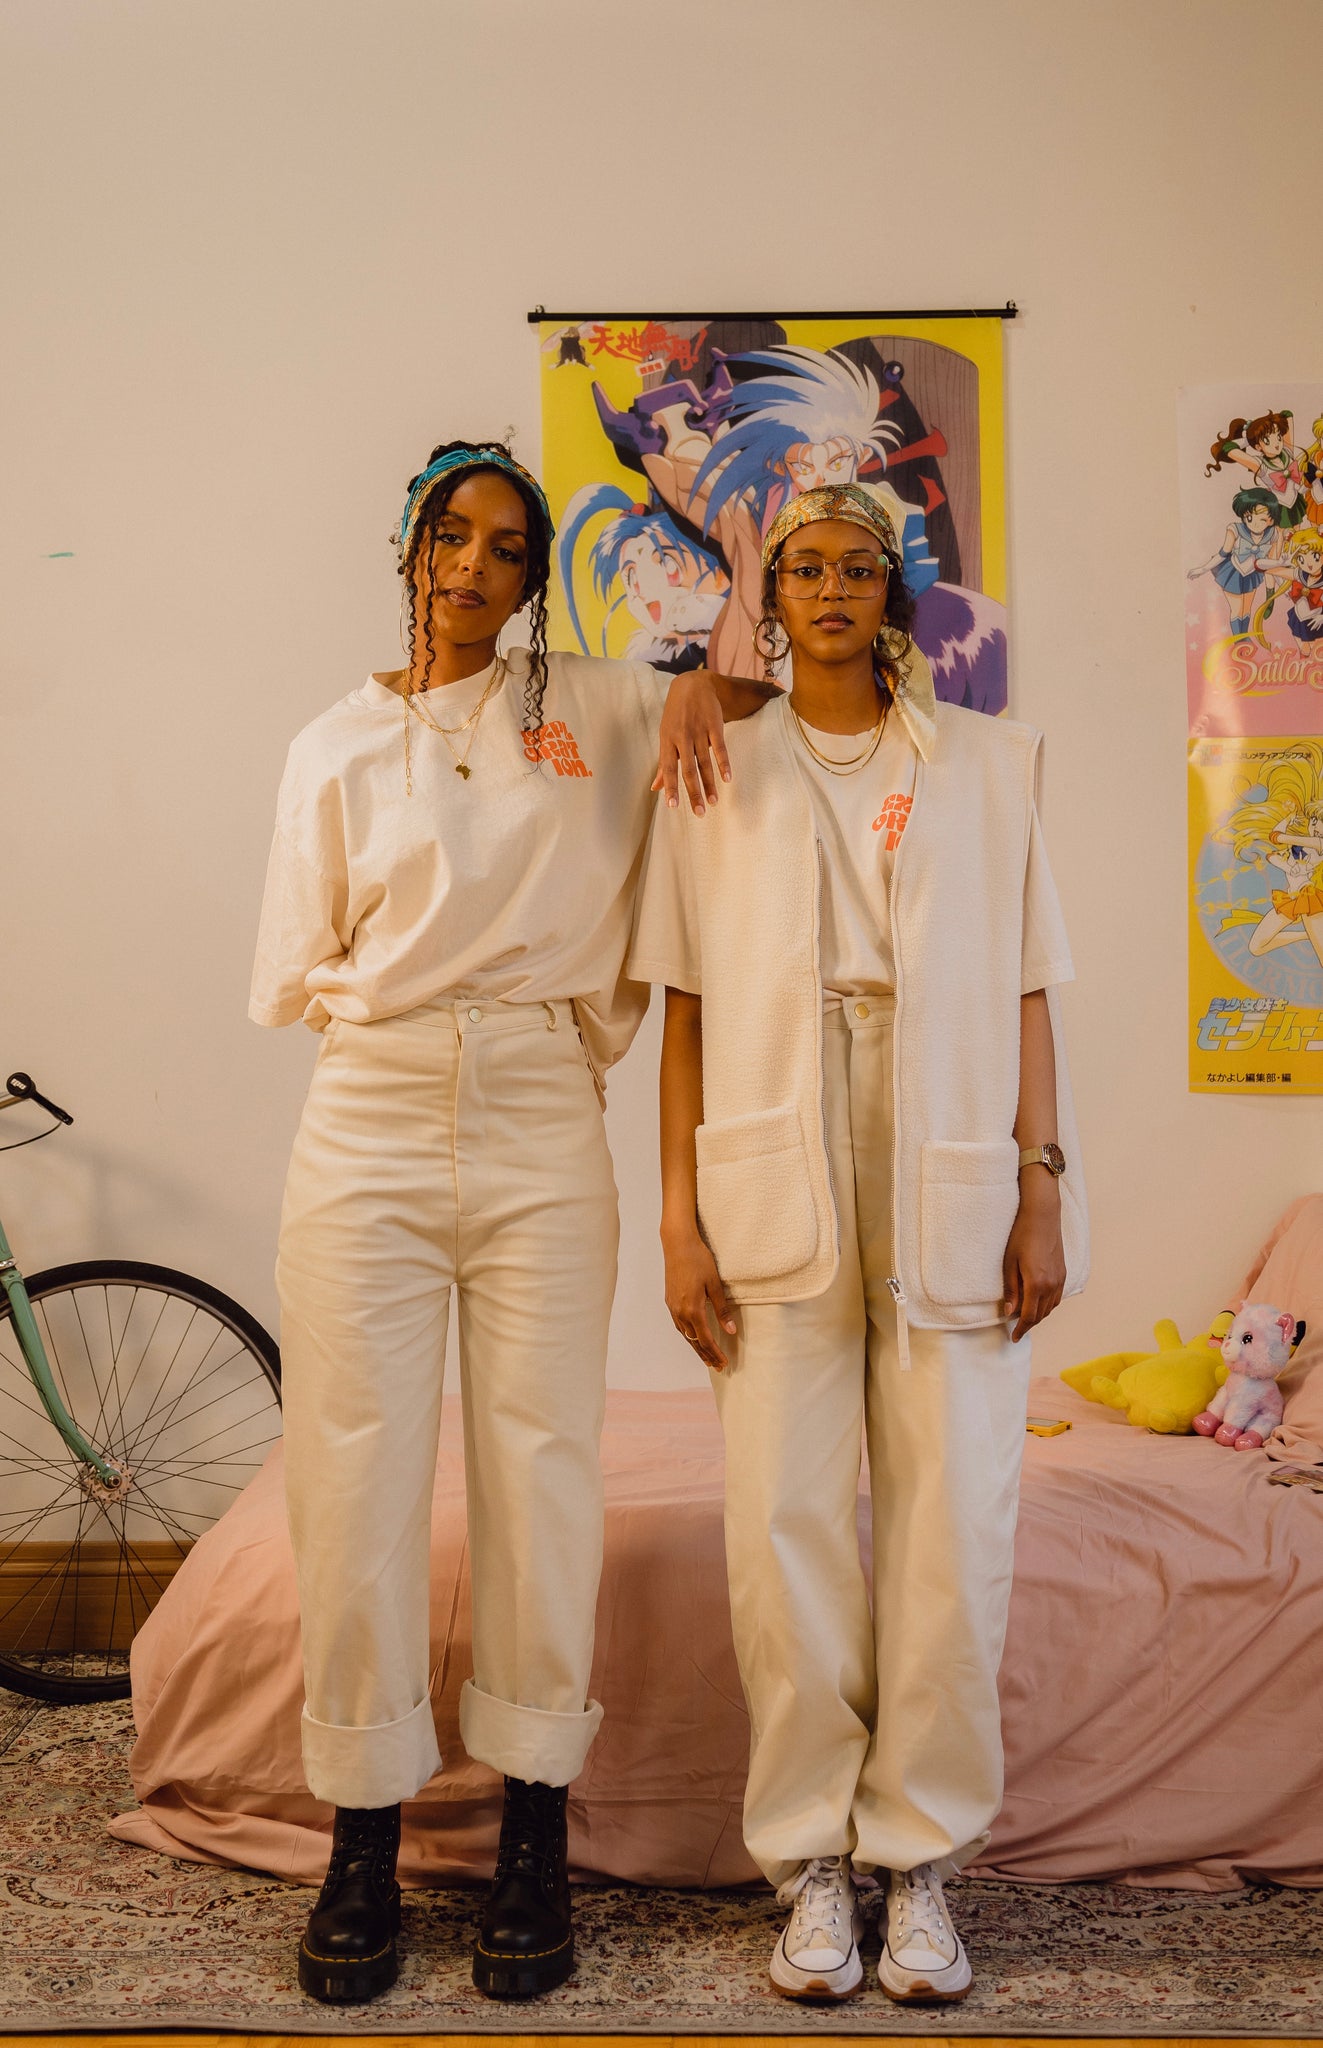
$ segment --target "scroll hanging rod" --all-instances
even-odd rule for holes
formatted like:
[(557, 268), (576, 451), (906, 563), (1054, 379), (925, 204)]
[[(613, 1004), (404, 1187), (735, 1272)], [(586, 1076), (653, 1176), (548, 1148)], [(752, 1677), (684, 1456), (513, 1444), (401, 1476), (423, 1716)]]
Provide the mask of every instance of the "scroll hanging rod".
[(526, 315), (529, 324), (548, 322), (567, 325), (595, 321), (717, 321), (850, 320), (897, 321), (983, 318), (1009, 320), (1016, 318), (1019, 310), (1016, 302), (1009, 300), (1000, 308), (952, 308), (874, 312), (870, 311), (744, 312), (719, 311), (687, 312), (621, 312), (613, 313), (549, 312), (540, 304)]

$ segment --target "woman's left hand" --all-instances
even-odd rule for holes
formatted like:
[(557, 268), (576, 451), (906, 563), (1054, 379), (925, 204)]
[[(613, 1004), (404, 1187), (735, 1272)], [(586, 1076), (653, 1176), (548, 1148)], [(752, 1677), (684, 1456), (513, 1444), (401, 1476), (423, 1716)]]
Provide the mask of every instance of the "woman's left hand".
[[(1016, 1320), (1010, 1336), (1014, 1343), (1043, 1320), (1059, 1305), (1065, 1287), (1066, 1269), (1061, 1230), (1059, 1189), (1043, 1167), (1029, 1167), (1021, 1181), (1020, 1205), (1005, 1249), (1003, 1281), (1007, 1315)], [(1042, 1180), (1045, 1186), (1030, 1185), (1030, 1181)]]
[(679, 802), (679, 782), (682, 777), (694, 815), (703, 816), (708, 803), (718, 802), (718, 776), (728, 783), (732, 776), (724, 738), (724, 718), (717, 692), (707, 669), (682, 672), (670, 684), (660, 730), (659, 769), (651, 789), (665, 791), (667, 805), (674, 808)]

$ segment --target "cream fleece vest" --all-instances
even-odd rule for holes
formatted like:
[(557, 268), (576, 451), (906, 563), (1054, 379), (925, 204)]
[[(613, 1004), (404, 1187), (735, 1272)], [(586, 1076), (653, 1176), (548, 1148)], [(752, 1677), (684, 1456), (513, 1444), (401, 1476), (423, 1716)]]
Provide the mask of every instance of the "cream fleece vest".
[[(890, 896), (895, 968), (894, 1294), (903, 1319), (920, 1327), (957, 1328), (1001, 1321), (1002, 1261), (1018, 1205), (1017, 1109), (1024, 883), (1041, 735), (1025, 725), (942, 705), (920, 733), (913, 809), (897, 855)], [(838, 1236), (822, 1109), (822, 992), (819, 961), (820, 858), (809, 796), (796, 762), (787, 701), (726, 729), (734, 777), (716, 809), (696, 820), (684, 805), (657, 818), (657, 829), (682, 829), (692, 877), (702, 963), (704, 1123), (696, 1131), (699, 1214), (729, 1293), (736, 1302), (790, 1301), (822, 1293), (837, 1270)], [(1087, 1225), (1075, 1121), (1055, 995), (1048, 992), (1056, 1044), (1059, 1137), (1069, 1165), (1061, 1184), (1068, 1294), (1079, 1291), (1087, 1275)], [(956, 845), (978, 848), (978, 863), (950, 859)]]

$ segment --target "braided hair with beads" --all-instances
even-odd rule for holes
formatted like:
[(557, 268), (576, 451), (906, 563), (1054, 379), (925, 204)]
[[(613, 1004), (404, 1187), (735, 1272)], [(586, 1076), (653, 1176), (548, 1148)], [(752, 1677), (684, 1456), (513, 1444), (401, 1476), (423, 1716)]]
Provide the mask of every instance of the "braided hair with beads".
[(399, 572), (406, 586), (406, 652), (411, 670), (420, 638), (423, 656), (422, 684), (426, 688), (435, 658), (430, 608), (419, 621), (417, 569), (420, 560), (427, 557), (454, 492), (462, 482), (484, 468), (507, 478), (519, 493), (527, 513), (527, 564), (522, 603), (528, 605), (530, 625), (530, 660), (524, 687), (523, 732), (536, 732), (542, 724), (542, 708), (547, 680), (546, 601), (550, 572), (553, 531), (541, 493), (523, 474), (506, 442), (453, 440), (434, 447), (423, 470), (409, 482), (410, 503), (427, 470), (447, 457), (460, 458), (432, 485), (415, 516), (404, 521), (394, 538), (399, 549)]

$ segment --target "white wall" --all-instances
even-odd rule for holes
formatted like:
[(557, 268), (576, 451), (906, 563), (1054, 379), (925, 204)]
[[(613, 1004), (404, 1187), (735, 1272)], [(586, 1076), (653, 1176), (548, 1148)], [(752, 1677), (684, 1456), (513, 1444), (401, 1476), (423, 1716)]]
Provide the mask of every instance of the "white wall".
[[(611, 0), (5, 0), (0, 33), (8, 350), (0, 761), (5, 953), (0, 1072), (23, 1065), (78, 1114), (74, 1131), (0, 1161), (0, 1206), (27, 1267), (95, 1252), (159, 1258), (207, 1274), (274, 1322), (271, 1261), (283, 1170), (314, 1048), (301, 1032), (259, 1033), (243, 1012), (275, 788), (288, 738), (324, 705), (397, 656), (397, 584), (387, 540), (406, 479), (435, 438), (515, 428), (524, 455), (538, 455), (536, 347), (526, 308), (894, 308), (1019, 302), (1024, 316), (1007, 329), (1013, 711), (1049, 731), (1047, 822), (1080, 970), (1068, 1007), (1095, 1222), (1095, 1280), (1039, 1340), (1046, 1366), (1137, 1340), (1158, 1313), (1203, 1319), (1287, 1199), (1323, 1181), (1323, 1103), (1189, 1096), (1185, 1083), (1183, 587), (1173, 420), (1178, 385), (1316, 373), (1318, 300), (1305, 290), (1309, 209), (1258, 175), (1308, 67), (1316, 5), (1284, 0), (1272, 10), (1271, 60), (1238, 0), (947, 0), (939, 7), (880, 0), (670, 0), (662, 7)], [(677, 1385), (700, 1377), (660, 1310), (654, 1232), (655, 1021), (614, 1081), (611, 1117), (627, 1230), (611, 1372), (617, 1384)]]

